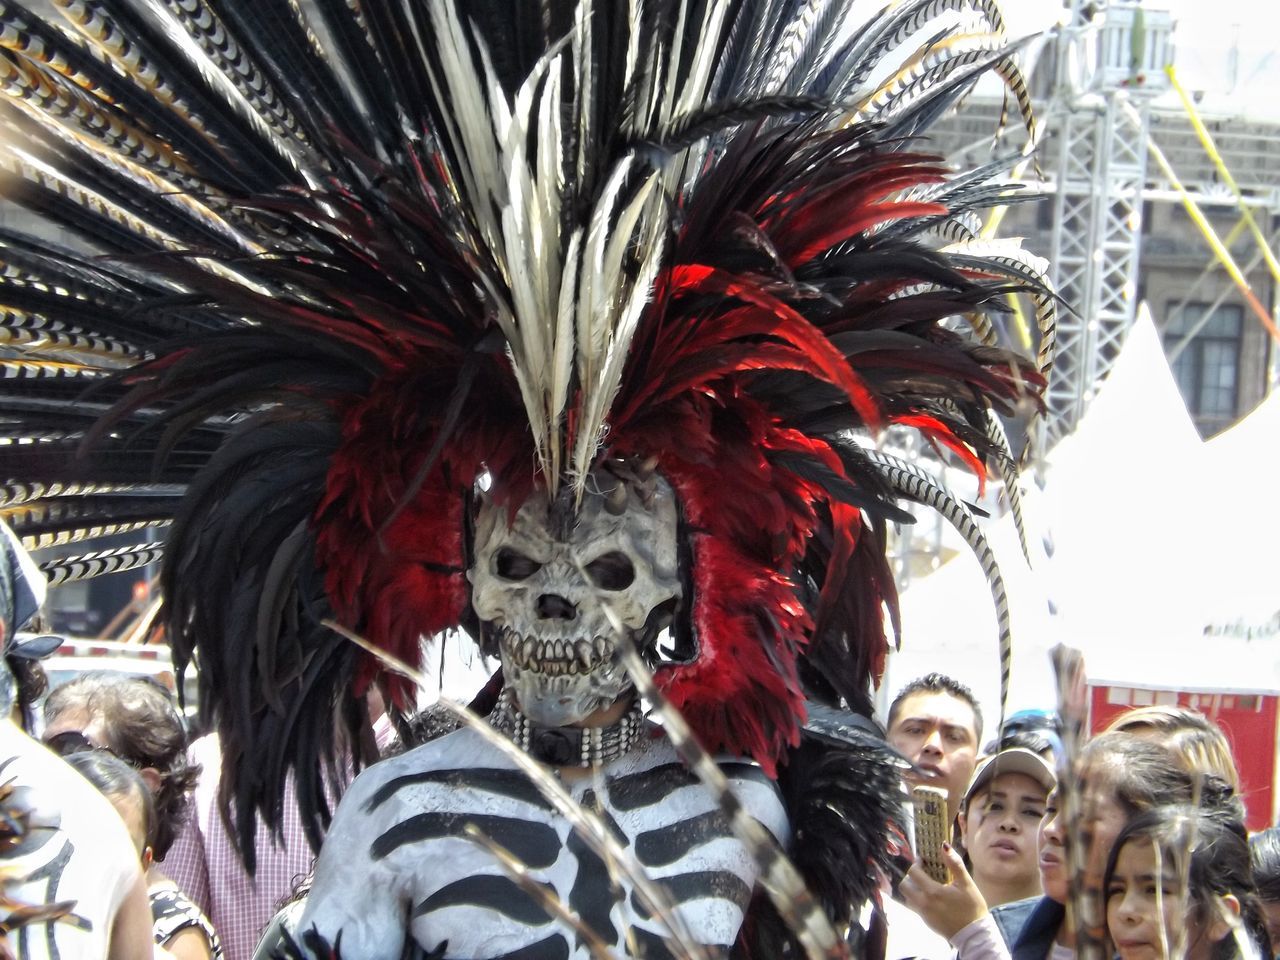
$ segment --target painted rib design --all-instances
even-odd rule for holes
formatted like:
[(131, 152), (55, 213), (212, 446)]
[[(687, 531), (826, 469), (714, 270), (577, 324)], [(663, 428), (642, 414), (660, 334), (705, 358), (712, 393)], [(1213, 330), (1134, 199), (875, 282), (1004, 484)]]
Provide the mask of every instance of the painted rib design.
[(374, 841), (369, 854), (375, 859), (382, 859), (404, 846), (442, 838), (462, 836), (466, 825), (473, 824), (486, 835), (509, 850), (531, 868), (547, 868), (556, 861), (560, 846), (556, 831), (548, 825), (532, 823), (510, 817), (495, 816), (487, 814), (449, 811), (422, 813), (404, 820), (387, 830)]
[[(650, 703), (654, 712), (661, 718), (665, 732), (681, 759), (711, 793), (720, 811), (761, 871), (760, 882), (784, 922), (800, 942), (809, 960), (844, 960), (847, 956), (846, 945), (833, 928), (821, 904), (807, 888), (803, 879), (774, 837), (751, 815), (731, 789), (723, 770), (698, 742), (678, 711), (671, 706), (654, 682), (652, 675), (631, 643), (626, 641), (620, 645), (620, 653), (639, 694)], [(613, 619), (607, 598), (598, 594), (603, 607)]]
[[(540, 818), (551, 812), (523, 773), (495, 766), (473, 769), (393, 770), (359, 804), (360, 815), (389, 824), (372, 842), (368, 854), (376, 859), (399, 855), (418, 863), (448, 863), (437, 845), (482, 837), (481, 848), (503, 852), (497, 860), (456, 862), (444, 877), (429, 869), (426, 888), (408, 910), (425, 942), (461, 924), (489, 923), (502, 946), (520, 945), (499, 957), (688, 957), (684, 944), (665, 940), (665, 917), (656, 916), (646, 897), (575, 830), (563, 831)], [(719, 839), (739, 846), (718, 801), (675, 759), (672, 748), (664, 743), (640, 770), (607, 780), (602, 791), (587, 786), (576, 803), (594, 812), (621, 847), (652, 852), (645, 871), (664, 890), (663, 913), (677, 908), (745, 911), (751, 899), (752, 868), (743, 873), (742, 854), (709, 848), (710, 856), (700, 855), (700, 848)], [(724, 763), (748, 804), (778, 790), (752, 763)], [(684, 815), (672, 814), (672, 795), (680, 792)], [(435, 951), (442, 958), (454, 957), (457, 943)], [(708, 956), (720, 956), (729, 944), (712, 943)], [(580, 926), (578, 934), (568, 928), (567, 916)], [(515, 874), (504, 863), (509, 858), (520, 867)], [(587, 932), (596, 939), (594, 950), (585, 942)], [(421, 812), (423, 803), (444, 808)], [(531, 804), (539, 809), (539, 818), (530, 817)]]
[[(743, 901), (750, 897), (750, 889), (736, 874), (726, 871), (699, 871), (679, 875), (663, 881), (675, 902), (681, 903), (710, 896), (721, 899)], [(640, 902), (633, 896), (632, 907), (642, 918), (649, 919), (648, 913)]]
[(544, 926), (552, 920), (516, 883), (504, 876), (481, 875), (460, 879), (439, 889), (414, 908), (413, 917), (418, 918), (439, 910), (461, 905), (479, 906), (529, 926)]
[(661, 828), (643, 832), (636, 839), (636, 855), (645, 867), (662, 867), (678, 861), (703, 844), (719, 839), (727, 834), (728, 826), (723, 815), (718, 809)]
[(470, 768), (466, 770), (429, 770), (397, 777), (382, 785), (365, 804), (365, 812), (372, 812), (396, 795), (402, 788), (424, 784), (439, 784), (457, 788), (466, 787), (506, 797), (544, 809), (553, 809), (552, 805), (532, 782), (517, 771), (499, 768)]
[[(617, 944), (620, 938), (610, 916), (614, 902), (616, 885), (605, 862), (583, 840), (577, 832), (571, 832), (567, 842), (567, 851), (577, 859), (579, 866), (568, 900), (570, 910), (607, 942)], [(608, 829), (624, 843), (626, 839), (608, 813), (601, 808), (600, 813)], [(587, 808), (595, 808), (593, 791), (588, 791), (582, 803)]]
[[(683, 764), (666, 764), (640, 773), (618, 777), (610, 781), (610, 804), (618, 810), (629, 811), (652, 805), (659, 802), (675, 789), (700, 783), (698, 776)], [(747, 763), (723, 762), (719, 766), (726, 776), (736, 779), (752, 780), (768, 786), (771, 782), (758, 766)]]

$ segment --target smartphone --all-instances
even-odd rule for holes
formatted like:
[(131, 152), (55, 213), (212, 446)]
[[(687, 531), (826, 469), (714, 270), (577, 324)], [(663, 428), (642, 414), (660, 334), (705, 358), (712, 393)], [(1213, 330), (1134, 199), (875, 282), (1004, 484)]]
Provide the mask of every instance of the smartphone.
[(948, 796), (945, 790), (922, 785), (912, 788), (912, 799), (914, 808), (916, 857), (930, 877), (940, 883), (950, 883), (949, 870), (943, 855), (942, 846), (948, 839), (950, 824), (948, 813)]

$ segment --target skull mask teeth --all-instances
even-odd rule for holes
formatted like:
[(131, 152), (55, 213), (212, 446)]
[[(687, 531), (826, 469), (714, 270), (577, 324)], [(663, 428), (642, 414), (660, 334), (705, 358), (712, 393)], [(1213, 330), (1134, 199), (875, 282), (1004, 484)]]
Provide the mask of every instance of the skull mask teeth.
[(575, 518), (561, 530), (544, 491), (534, 492), (511, 521), (508, 509), (485, 499), (477, 516), (474, 563), (470, 571), (473, 609), (481, 621), (486, 644), (496, 644), (506, 683), (512, 687), (521, 711), (534, 723), (565, 727), (616, 701), (632, 687), (617, 657), (615, 635), (604, 609), (606, 603), (633, 641), (646, 643), (657, 611), (671, 611), (681, 599), (677, 544), (677, 513), (672, 488), (656, 473), (642, 482), (597, 470)]

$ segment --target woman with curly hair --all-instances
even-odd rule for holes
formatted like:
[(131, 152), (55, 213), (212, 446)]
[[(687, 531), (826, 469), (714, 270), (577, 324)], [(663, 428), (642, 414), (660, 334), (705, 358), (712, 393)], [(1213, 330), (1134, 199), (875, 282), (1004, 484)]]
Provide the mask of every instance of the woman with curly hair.
[(138, 770), (151, 789), (157, 817), (154, 851), (156, 862), (162, 862), (186, 816), (200, 767), (191, 763), (187, 756), (188, 736), (174, 700), (164, 687), (149, 678), (106, 672), (92, 672), (81, 675), (50, 692), (44, 706), (44, 743), (57, 753), (64, 755), (86, 749), (104, 748)]
[[(132, 769), (149, 790), (144, 858), (148, 867), (148, 887), (157, 941), (182, 960), (215, 960), (220, 954), (217, 939), (203, 914), (151, 860), (162, 862), (185, 820), (201, 767), (188, 760), (188, 736), (169, 691), (150, 679), (111, 673), (86, 673), (55, 689), (46, 700), (44, 743), (55, 752), (65, 756), (91, 752), (111, 754)], [(103, 789), (109, 795), (123, 791)]]

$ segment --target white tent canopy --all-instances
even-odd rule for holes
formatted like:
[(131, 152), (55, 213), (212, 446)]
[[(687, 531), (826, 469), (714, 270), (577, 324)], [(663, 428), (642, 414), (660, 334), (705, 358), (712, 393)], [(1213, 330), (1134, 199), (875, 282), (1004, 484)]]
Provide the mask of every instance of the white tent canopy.
[[(1266, 484), (1280, 431), (1280, 396), (1274, 396), (1230, 431), (1207, 443), (1201, 441), (1185, 410), (1153, 324), (1143, 312), (1108, 379), (1075, 432), (1052, 451), (1044, 474), (1045, 488), (1027, 496), (1027, 519), (1033, 541), (1043, 536), (1051, 545), (1048, 557), (1033, 554), (1034, 571), (1026, 569), (1005, 518), (985, 525), (1006, 579), (1014, 612), (1015, 656), (1010, 710), (1054, 705), (1046, 651), (1058, 640), (1083, 650), (1090, 678), (1141, 685), (1280, 691), (1280, 645), (1275, 635), (1280, 589), (1273, 552), (1280, 541), (1280, 514)], [(936, 572), (903, 593), (904, 651), (891, 659), (885, 690), (890, 698), (906, 681), (935, 669), (971, 685), (993, 718), (999, 710), (997, 638), (990, 600), (976, 561), (964, 551)]]

